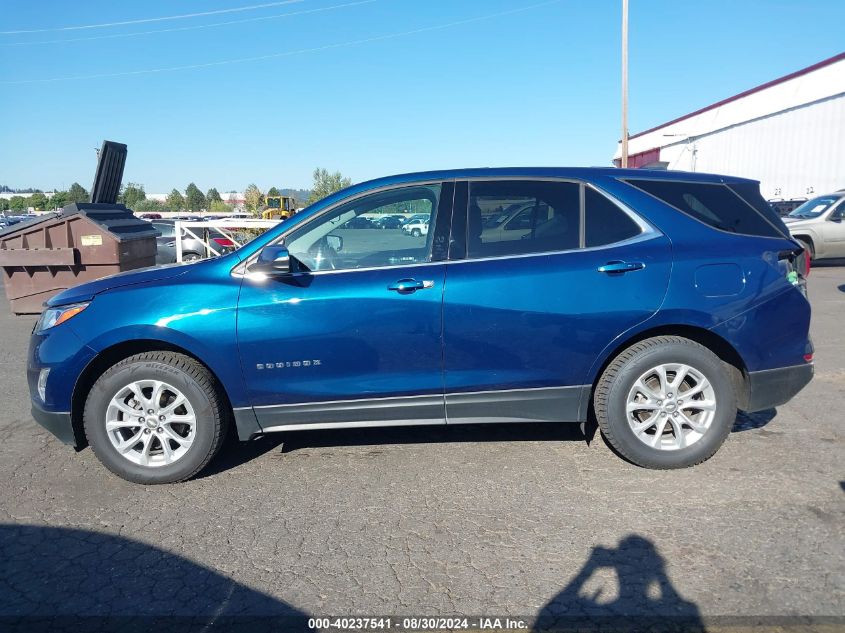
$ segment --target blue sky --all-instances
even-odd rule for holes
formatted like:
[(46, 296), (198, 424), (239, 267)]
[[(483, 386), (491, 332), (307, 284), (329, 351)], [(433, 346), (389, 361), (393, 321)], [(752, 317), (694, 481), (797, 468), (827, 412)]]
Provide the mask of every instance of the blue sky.
[[(15, 187), (62, 188), (77, 180), (88, 188), (96, 165), (93, 149), (105, 138), (129, 144), (125, 180), (143, 183), (149, 193), (183, 188), (192, 180), (201, 188), (240, 189), (247, 185), (308, 187), (315, 166), (341, 171), (356, 181), (404, 171), (472, 166), (608, 165), (619, 136), (619, 63), (621, 0), (296, 0), (283, 4), (269, 0), (79, 0), (0, 0), (0, 183)], [(827, 27), (845, 22), (845, 3), (840, 0), (630, 0), (630, 130), (634, 133), (843, 51), (842, 42)], [(138, 20), (151, 21), (97, 28), (66, 28)], [(215, 11), (225, 12), (171, 20), (157, 18)], [(228, 10), (273, 3), (250, 11)]]

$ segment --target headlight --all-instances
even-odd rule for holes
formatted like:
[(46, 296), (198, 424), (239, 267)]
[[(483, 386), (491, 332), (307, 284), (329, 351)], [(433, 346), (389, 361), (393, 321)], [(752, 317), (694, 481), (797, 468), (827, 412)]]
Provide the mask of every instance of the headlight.
[(60, 324), (72, 318), (84, 310), (90, 303), (78, 303), (52, 308), (47, 308), (43, 313), (38, 323), (37, 331), (44, 331)]

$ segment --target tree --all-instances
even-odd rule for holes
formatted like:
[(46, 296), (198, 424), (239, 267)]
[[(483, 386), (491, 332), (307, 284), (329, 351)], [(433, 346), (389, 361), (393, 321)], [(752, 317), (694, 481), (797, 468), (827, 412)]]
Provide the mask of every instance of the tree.
[(224, 202), (221, 200), (214, 200), (210, 202), (209, 211), (215, 214), (227, 214), (233, 212), (233, 206)]
[(10, 207), (9, 200), (5, 198), (0, 198), (0, 211), (4, 212), (10, 209)]
[(192, 181), (186, 188), (185, 197), (185, 202), (188, 209), (193, 212), (196, 212), (206, 208), (206, 199), (204, 195)]
[(146, 199), (144, 187), (142, 184), (128, 183), (123, 192), (121, 198), (124, 205), (130, 209), (135, 209), (138, 203)]
[(309, 205), (353, 184), (351, 179), (343, 177), (339, 171), (332, 173), (323, 168), (316, 168), (313, 173), (314, 182), (308, 202)]
[(266, 195), (268, 197), (274, 196), (277, 197), (281, 195), (280, 191), (275, 187), (271, 187), (268, 191)]
[(253, 183), (248, 186), (244, 192), (245, 203), (248, 211), (254, 214), (256, 214), (263, 201), (263, 195), (259, 188)]
[(27, 207), (27, 199), (21, 196), (14, 196), (9, 200), (10, 207), (13, 211), (20, 212), (24, 211)]
[(218, 201), (218, 202), (222, 201), (221, 195), (216, 188), (210, 188), (206, 194), (206, 198), (209, 208), (213, 202)]
[(133, 209), (134, 213), (154, 213), (164, 211), (164, 205), (159, 200), (153, 199), (145, 199), (140, 201), (139, 201)]
[(48, 200), (45, 194), (39, 192), (31, 195), (27, 201), (27, 205), (37, 210), (41, 210), (42, 211), (46, 209), (48, 204)]
[(68, 204), (68, 191), (55, 191), (50, 201), (50, 206), (53, 208), (61, 208)]
[(165, 205), (172, 211), (182, 211), (185, 207), (185, 200), (181, 193), (174, 188), (171, 192), (166, 198)]
[(71, 203), (90, 202), (90, 197), (86, 189), (82, 187), (78, 182), (74, 182), (68, 190), (68, 202)]

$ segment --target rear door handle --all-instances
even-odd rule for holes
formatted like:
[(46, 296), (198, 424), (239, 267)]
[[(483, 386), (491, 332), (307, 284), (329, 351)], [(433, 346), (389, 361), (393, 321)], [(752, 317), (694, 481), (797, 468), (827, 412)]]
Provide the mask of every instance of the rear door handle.
[(402, 279), (388, 286), (388, 290), (396, 291), (400, 293), (407, 294), (420, 290), (434, 287), (434, 280), (426, 280), (418, 281), (410, 278), (408, 279)]
[(644, 268), (646, 264), (640, 262), (611, 261), (598, 268), (598, 272), (607, 273), (625, 273), (640, 270)]

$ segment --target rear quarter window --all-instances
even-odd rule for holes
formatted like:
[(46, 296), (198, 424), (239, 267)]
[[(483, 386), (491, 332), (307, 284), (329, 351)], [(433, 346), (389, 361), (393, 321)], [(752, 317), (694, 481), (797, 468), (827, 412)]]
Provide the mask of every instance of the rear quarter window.
[(628, 183), (646, 192), (686, 214), (712, 227), (723, 231), (740, 234), (770, 237), (783, 237), (782, 233), (756, 209), (727, 186), (722, 184), (674, 181), (629, 179)]
[(585, 247), (597, 247), (621, 242), (639, 235), (642, 231), (639, 225), (621, 209), (603, 195), (588, 187), (585, 193)]

